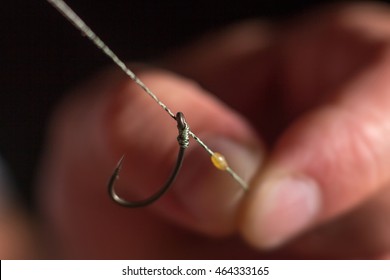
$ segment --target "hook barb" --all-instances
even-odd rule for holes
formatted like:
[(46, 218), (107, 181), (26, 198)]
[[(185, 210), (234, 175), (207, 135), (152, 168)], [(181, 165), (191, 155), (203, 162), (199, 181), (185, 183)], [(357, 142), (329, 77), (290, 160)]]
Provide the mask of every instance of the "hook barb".
[(109, 180), (108, 185), (108, 189), (111, 199), (120, 205), (126, 207), (134, 208), (137, 207), (143, 207), (151, 204), (157, 200), (164, 195), (166, 191), (170, 188), (178, 174), (181, 168), (184, 157), (185, 151), (189, 144), (189, 138), (188, 133), (189, 129), (188, 125), (185, 120), (184, 113), (178, 112), (175, 117), (176, 122), (177, 120), (178, 135), (177, 140), (180, 148), (179, 149), (175, 165), (170, 176), (161, 188), (155, 193), (149, 197), (145, 199), (137, 201), (128, 201), (121, 197), (116, 194), (115, 189), (115, 184), (119, 177), (125, 155), (121, 157), (114, 171)]

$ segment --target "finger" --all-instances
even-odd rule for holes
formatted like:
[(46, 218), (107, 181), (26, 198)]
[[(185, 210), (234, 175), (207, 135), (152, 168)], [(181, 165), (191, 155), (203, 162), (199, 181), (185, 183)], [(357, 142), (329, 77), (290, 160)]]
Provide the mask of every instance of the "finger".
[(390, 146), (387, 140), (390, 135), (389, 111), (390, 99), (388, 93), (390, 86), (387, 78), (389, 74), (390, 54), (388, 46), (382, 46), (369, 68), (339, 90), (336, 99), (297, 121), (282, 136), (274, 151), (263, 175), (259, 178), (259, 182), (249, 195), (243, 214), (242, 231), (249, 242), (260, 247), (274, 247), (284, 243), (311, 226), (324, 222), (349, 210), (366, 200), (390, 181), (389, 169), (390, 163)]
[(388, 222), (388, 218), (390, 211), (390, 206), (389, 202), (390, 196), (390, 189), (388, 184), (387, 186), (378, 192), (372, 197), (351, 211), (303, 235), (289, 245), (286, 249), (293, 251), (302, 258), (329, 259), (380, 259), (385, 257), (390, 251), (390, 226)]
[[(155, 204), (143, 209), (125, 209), (112, 202), (107, 193), (107, 181), (122, 153), (126, 156), (117, 186), (119, 194), (129, 200), (144, 198), (153, 193), (166, 179), (175, 162), (178, 148), (176, 123), (134, 84), (117, 71), (110, 74), (106, 73), (86, 85), (65, 102), (57, 112), (53, 120), (48, 141), (49, 147), (44, 158), (40, 178), (42, 202), (68, 256), (119, 256), (121, 251), (132, 256), (140, 256), (146, 252), (163, 253), (174, 241), (169, 233), (172, 226), (161, 221), (166, 219), (176, 224), (208, 234), (225, 234), (234, 231), (237, 208), (244, 191), (229, 176), (214, 169), (207, 154), (193, 141), (188, 149), (183, 168), (171, 190)], [(261, 161), (258, 140), (245, 121), (196, 85), (175, 75), (155, 69), (144, 69), (140, 77), (172, 110), (184, 112), (191, 129), (212, 148), (225, 154), (231, 165), (246, 181), (250, 180)], [(159, 237), (154, 236), (157, 230), (168, 235)], [(158, 242), (160, 238), (165, 238), (166, 243)]]
[(10, 180), (8, 180), (5, 168), (0, 157), (0, 237), (0, 259), (28, 259), (42, 257), (44, 249), (43, 251), (37, 232), (36, 227), (31, 220), (32, 220), (25, 212), (16, 198), (10, 187)]
[(252, 125), (260, 131), (265, 141), (271, 146), (292, 121), (296, 117), (324, 101), (331, 90), (338, 87), (362, 70), (371, 60), (380, 44), (387, 41), (390, 30), (388, 26), (389, 10), (387, 5), (376, 3), (357, 3), (353, 4), (336, 4), (321, 6), (316, 10), (302, 14), (286, 22), (273, 22), (262, 20), (250, 20), (229, 26), (219, 31), (210, 34), (190, 45), (172, 54), (162, 61), (163, 65), (197, 81), (251, 121)]
[[(267, 50), (272, 42), (272, 34), (274, 31), (271, 22), (260, 20), (248, 20), (227, 26), (225, 26), (222, 30), (218, 30), (205, 35), (190, 44), (160, 60), (160, 63), (166, 67), (193, 79), (201, 82), (202, 86), (206, 88), (230, 104), (235, 104), (237, 100), (239, 107), (246, 104), (237, 93), (240, 92), (261, 94), (263, 89), (269, 79), (270, 70), (268, 67), (273, 58)], [(248, 93), (248, 98), (252, 97)]]
[[(206, 89), (210, 91), (223, 101), (253, 122), (260, 131), (272, 130), (278, 116), (274, 116), (271, 121), (267, 113), (275, 110), (275, 103), (278, 98), (277, 93), (274, 89), (274, 71), (278, 58), (274, 56), (273, 47), (275, 29), (271, 22), (258, 20), (248, 20), (225, 27), (221, 30), (208, 34), (180, 50), (174, 52), (161, 61), (162, 65), (174, 71), (197, 81)], [(273, 92), (272, 96), (267, 93)], [(268, 137), (268, 133), (263, 136)]]

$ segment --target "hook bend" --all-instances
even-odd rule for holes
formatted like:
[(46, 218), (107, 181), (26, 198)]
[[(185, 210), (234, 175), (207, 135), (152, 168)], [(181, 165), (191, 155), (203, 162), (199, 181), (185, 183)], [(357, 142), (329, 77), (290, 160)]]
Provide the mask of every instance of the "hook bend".
[(124, 156), (122, 156), (109, 180), (108, 184), (108, 188), (109, 194), (112, 200), (122, 206), (127, 207), (133, 208), (138, 207), (143, 207), (153, 203), (154, 202), (164, 195), (166, 191), (170, 188), (178, 174), (181, 168), (184, 157), (185, 151), (189, 144), (189, 127), (185, 120), (183, 112), (178, 112), (175, 117), (176, 122), (177, 120), (178, 135), (177, 140), (180, 148), (179, 149), (175, 165), (169, 177), (162, 187), (155, 193), (149, 197), (145, 199), (137, 201), (128, 201), (125, 199), (120, 197), (115, 191), (115, 184), (119, 177), (119, 174), (122, 167)]

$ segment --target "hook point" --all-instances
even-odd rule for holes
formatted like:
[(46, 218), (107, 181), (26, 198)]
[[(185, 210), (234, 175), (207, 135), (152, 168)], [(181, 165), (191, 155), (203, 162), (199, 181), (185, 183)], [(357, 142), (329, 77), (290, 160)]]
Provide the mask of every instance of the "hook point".
[(122, 167), (124, 158), (125, 158), (125, 154), (123, 154), (119, 160), (117, 164), (116, 170), (117, 168), (118, 172)]

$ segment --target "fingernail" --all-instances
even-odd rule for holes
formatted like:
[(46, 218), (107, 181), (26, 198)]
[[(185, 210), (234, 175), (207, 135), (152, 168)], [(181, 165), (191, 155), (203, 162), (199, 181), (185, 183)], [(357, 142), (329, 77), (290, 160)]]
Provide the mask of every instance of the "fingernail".
[(253, 209), (256, 213), (256, 220), (251, 222), (256, 223), (255, 229), (257, 231), (257, 243), (264, 248), (273, 248), (281, 245), (301, 232), (311, 224), (319, 211), (320, 205), (320, 193), (318, 185), (311, 179), (300, 176), (292, 176), (269, 180), (263, 183), (259, 192), (260, 198), (257, 204), (258, 209)]
[[(185, 209), (197, 223), (196, 223), (202, 230), (207, 232), (215, 230), (226, 231), (233, 225), (238, 204), (243, 196), (244, 192), (241, 187), (227, 172), (216, 169), (211, 162), (210, 157), (202, 148), (198, 147), (188, 152), (186, 160), (186, 165), (183, 169), (180, 182), (179, 181), (180, 188), (177, 188), (176, 196)], [(247, 182), (253, 177), (262, 161), (262, 154), (259, 147), (249, 147), (238, 143), (229, 139), (209, 136), (202, 136), (204, 140), (213, 151), (223, 154), (226, 158), (230, 166)]]

